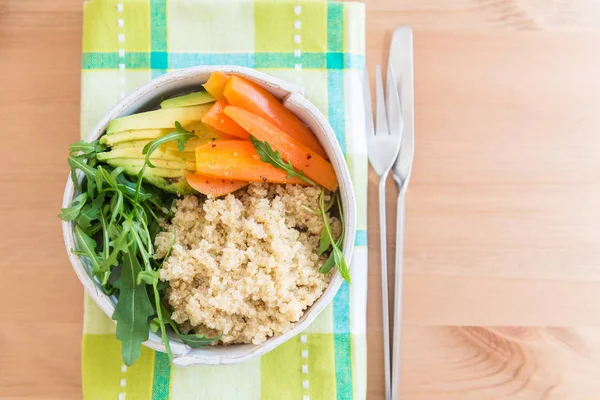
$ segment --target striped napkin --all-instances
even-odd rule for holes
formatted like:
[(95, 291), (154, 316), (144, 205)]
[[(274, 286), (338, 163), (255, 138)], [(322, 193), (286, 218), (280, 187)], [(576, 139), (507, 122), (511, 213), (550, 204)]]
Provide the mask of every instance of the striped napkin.
[(85, 3), (83, 34), (81, 116), (81, 132), (84, 137), (102, 116), (125, 95), (156, 76), (176, 69), (200, 65), (239, 65), (255, 68), (276, 77), (304, 85), (306, 95), (328, 118), (345, 153), (355, 187), (358, 206), (358, 229), (356, 247), (351, 265), (352, 285), (344, 283), (331, 304), (307, 330), (261, 358), (232, 366), (194, 366), (186, 368), (170, 365), (166, 355), (143, 347), (141, 358), (129, 369), (123, 365), (113, 322), (86, 296), (82, 353), (83, 393), (85, 399), (143, 400), (148, 399), (272, 399), (281, 400), (362, 399), (366, 398), (366, 307), (367, 273), (366, 223), (367, 166), (366, 141), (363, 130), (362, 77), (365, 60), (365, 17), (363, 4), (315, 1), (139, 0), (92, 0)]

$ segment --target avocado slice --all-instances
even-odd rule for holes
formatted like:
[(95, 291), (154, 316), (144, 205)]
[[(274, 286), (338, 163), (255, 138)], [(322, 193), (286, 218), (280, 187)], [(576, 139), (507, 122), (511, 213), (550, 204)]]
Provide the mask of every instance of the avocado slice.
[[(149, 140), (140, 140), (138, 141), (119, 143), (113, 146), (111, 150), (126, 149), (137, 149), (140, 154), (145, 146), (151, 141)], [(210, 141), (199, 139), (189, 139), (184, 144), (184, 153), (194, 152), (195, 148), (201, 145), (208, 143)], [(178, 154), (181, 153), (178, 148), (178, 143), (174, 141), (162, 144), (156, 151), (161, 151), (161, 150), (174, 152)]]
[(192, 194), (197, 193), (188, 183), (184, 176), (174, 178), (160, 177), (152, 175), (145, 175), (143, 179), (149, 183), (164, 191), (181, 195)]
[[(126, 161), (119, 161), (117, 162), (122, 163), (117, 166), (136, 168), (135, 174), (137, 174), (144, 164), (145, 160), (144, 156), (135, 155), (131, 156), (125, 151), (118, 150), (114, 152), (97, 153), (98, 160), (111, 164), (108, 162), (111, 160), (128, 160)], [(181, 171), (185, 169), (191, 171), (195, 171), (195, 161), (192, 157), (188, 160), (179, 158), (159, 157), (151, 157), (150, 160), (153, 165), (158, 168)], [(148, 167), (147, 170), (152, 168)]]
[[(173, 129), (150, 129), (130, 130), (103, 135), (100, 139), (100, 143), (112, 147), (119, 144), (143, 140), (150, 141), (174, 131), (174, 127)], [(202, 142), (201, 144), (220, 138), (219, 134), (215, 132), (215, 130), (199, 121), (192, 121), (182, 125), (183, 128), (195, 134)]]
[[(169, 142), (161, 145), (151, 153), (151, 159), (162, 159), (182, 160), (189, 159), (194, 160), (194, 156), (193, 152), (200, 142), (190, 142), (187, 147), (184, 144), (184, 151), (180, 151), (176, 142), (171, 143)], [(152, 141), (146, 140), (139, 140), (141, 141), (126, 142), (117, 144), (104, 153), (113, 153), (110, 155), (104, 154), (100, 157), (109, 157), (113, 158), (117, 157), (136, 158), (144, 158), (143, 149)]]
[(111, 147), (121, 143), (123, 143), (141, 140), (152, 140), (164, 135), (170, 132), (172, 130), (164, 129), (147, 129), (145, 130), (132, 130), (116, 133), (104, 135), (100, 138), (100, 143)]
[[(177, 164), (177, 162), (155, 161), (156, 168), (147, 167), (144, 174), (149, 176), (153, 176), (175, 178), (184, 176), (185, 171), (184, 167), (184, 163)], [(119, 158), (113, 158), (102, 161), (113, 167), (122, 167), (127, 175), (136, 176), (144, 164), (144, 159)]]
[(118, 132), (133, 130), (150, 129), (170, 129), (174, 130), (176, 121), (180, 122), (183, 127), (193, 121), (200, 121), (212, 106), (209, 104), (203, 104), (194, 106), (162, 109), (135, 114), (111, 120), (106, 131), (108, 135)]
[[(157, 149), (151, 154), (150, 159), (152, 162), (160, 160), (164, 161), (168, 161), (187, 162), (185, 161), (195, 162), (195, 154), (192, 152), (181, 152), (168, 149)], [(114, 149), (110, 151), (96, 154), (99, 161), (104, 161), (113, 158), (122, 158), (145, 159), (146, 155), (142, 154), (141, 149), (129, 148), (125, 148), (123, 149)]]
[[(184, 170), (174, 170), (157, 167), (158, 168), (145, 168), (143, 180), (166, 192), (183, 195), (197, 193), (187, 182), (184, 176)], [(123, 167), (126, 174), (134, 176), (138, 174), (142, 164), (136, 160), (133, 164), (131, 159), (110, 159), (105, 162), (114, 167)]]
[(169, 108), (185, 107), (202, 104), (211, 103), (216, 100), (211, 94), (205, 91), (198, 91), (200, 92), (195, 92), (165, 100), (161, 102), (160, 107), (164, 109)]
[(182, 124), (183, 128), (195, 134), (199, 139), (204, 141), (204, 143), (221, 138), (221, 135), (213, 128), (205, 124), (200, 121), (193, 121), (187, 124)]

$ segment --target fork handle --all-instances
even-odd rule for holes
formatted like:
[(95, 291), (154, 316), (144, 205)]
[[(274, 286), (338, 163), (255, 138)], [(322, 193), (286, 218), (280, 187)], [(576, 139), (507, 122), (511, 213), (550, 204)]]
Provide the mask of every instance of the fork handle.
[(379, 187), (379, 202), (380, 244), (381, 266), (381, 281), (383, 329), (384, 366), (385, 388), (386, 400), (390, 400), (391, 390), (391, 370), (390, 347), (389, 313), (388, 286), (387, 253), (386, 216), (386, 181), (389, 171), (380, 176)]
[(392, 370), (392, 400), (399, 400), (400, 396), (401, 349), (402, 327), (403, 274), (404, 242), (405, 216), (405, 203), (406, 185), (402, 185), (398, 195), (397, 204), (396, 237), (395, 274), (394, 308), (393, 339)]

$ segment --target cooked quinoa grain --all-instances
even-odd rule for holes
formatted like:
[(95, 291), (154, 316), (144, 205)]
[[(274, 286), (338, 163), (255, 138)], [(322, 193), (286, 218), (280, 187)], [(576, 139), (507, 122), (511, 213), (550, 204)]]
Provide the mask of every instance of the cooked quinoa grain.
[[(301, 317), (304, 311), (318, 299), (328, 285), (331, 275), (318, 272), (328, 255), (318, 256), (320, 234), (323, 227), (322, 216), (308, 211), (305, 207), (318, 211), (320, 189), (295, 185), (251, 184), (247, 188), (221, 198), (201, 200), (195, 196), (186, 196), (177, 201), (175, 214), (166, 231), (158, 234), (155, 240), (157, 259), (164, 258), (171, 246), (175, 232), (176, 241), (160, 272), (161, 280), (170, 282), (166, 298), (173, 309), (172, 318), (184, 330), (212, 336), (222, 334), (221, 343), (262, 343), (269, 337), (288, 332)], [(330, 218), (335, 238), (340, 234), (342, 224), (335, 218)]]

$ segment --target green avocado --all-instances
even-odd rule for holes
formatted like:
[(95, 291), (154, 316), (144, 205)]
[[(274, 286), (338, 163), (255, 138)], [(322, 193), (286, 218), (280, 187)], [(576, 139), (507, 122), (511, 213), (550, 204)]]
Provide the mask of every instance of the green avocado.
[[(145, 163), (145, 157), (130, 156), (126, 153), (118, 150), (114, 152), (97, 153), (97, 160), (111, 164), (112, 163), (117, 163), (122, 167), (129, 167), (135, 170), (134, 174), (136, 175)], [(160, 157), (151, 157), (150, 160), (153, 165), (157, 168), (165, 169), (178, 172), (182, 177), (184, 170), (195, 171), (195, 160), (176, 159), (172, 158), (171, 159)], [(147, 171), (153, 168), (147, 167), (146, 170)], [(171, 174), (170, 177), (177, 176)]]
[[(124, 149), (137, 149), (141, 153), (142, 149), (151, 141), (149, 140), (142, 140), (138, 141), (119, 143), (113, 146), (111, 150)], [(193, 153), (196, 147), (207, 143), (211, 141), (199, 139), (189, 139), (184, 144), (184, 153)], [(156, 151), (168, 151), (176, 154), (180, 153), (177, 142), (173, 141), (162, 144)]]
[[(190, 161), (195, 162), (195, 155), (193, 150), (181, 152), (176, 148), (164, 147), (162, 146), (155, 150), (151, 155), (150, 160), (181, 161)], [(134, 158), (145, 159), (145, 155), (142, 153), (143, 145), (139, 147), (115, 147), (109, 151), (98, 154), (98, 159), (102, 161), (112, 158)]]
[(171, 178), (160, 177), (151, 175), (145, 175), (144, 180), (160, 189), (164, 190), (164, 191), (181, 195), (192, 194), (197, 193), (188, 183), (185, 177)]
[(220, 139), (222, 137), (211, 127), (206, 125), (200, 121), (193, 121), (187, 124), (181, 126), (185, 129), (193, 133), (198, 137), (198, 139), (203, 141), (202, 145), (203, 144), (216, 139)]
[(205, 91), (199, 91), (165, 100), (161, 102), (160, 107), (164, 109), (168, 108), (185, 107), (202, 104), (211, 103), (217, 100), (209, 93)]
[[(171, 193), (183, 195), (197, 193), (187, 182), (184, 176), (185, 171), (182, 169), (168, 169), (157, 166), (157, 168), (145, 168), (143, 180), (160, 189)], [(109, 159), (104, 162), (114, 167), (123, 167), (125, 174), (135, 176), (138, 174), (140, 169), (143, 164), (143, 160), (135, 160), (123, 158), (118, 158), (114, 159)]]
[(152, 140), (164, 135), (171, 131), (168, 129), (148, 129), (144, 130), (133, 130), (110, 134), (104, 135), (100, 138), (100, 143), (108, 146), (112, 147), (118, 144), (123, 143), (131, 142), (141, 140)]
[(204, 117), (211, 107), (211, 103), (187, 107), (171, 108), (162, 109), (135, 114), (111, 120), (106, 131), (108, 135), (119, 132), (134, 130), (161, 129), (175, 129), (175, 122), (178, 121), (184, 127), (192, 121), (199, 121)]

